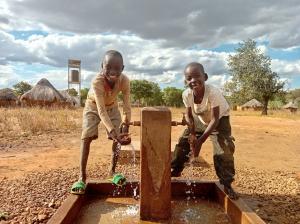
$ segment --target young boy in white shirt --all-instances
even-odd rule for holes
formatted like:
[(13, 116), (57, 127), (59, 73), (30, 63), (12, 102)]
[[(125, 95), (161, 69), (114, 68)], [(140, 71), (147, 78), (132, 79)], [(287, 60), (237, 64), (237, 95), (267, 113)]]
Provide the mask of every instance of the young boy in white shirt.
[[(204, 83), (208, 78), (201, 63), (193, 62), (186, 66), (184, 72), (186, 84), (189, 88), (184, 91), (182, 95), (186, 110), (186, 119), (189, 127), (184, 132), (176, 146), (171, 166), (172, 167), (171, 176), (176, 177), (180, 176), (184, 167), (184, 163), (188, 161), (190, 156), (196, 158), (199, 154), (202, 145), (210, 135), (210, 137), (213, 143), (214, 165), (217, 176), (219, 177), (220, 183), (224, 185), (224, 190), (232, 200), (239, 198), (231, 186), (234, 179), (235, 172), (233, 155), (235, 148), (233, 141), (234, 139), (231, 135), (231, 128), (229, 118), (229, 113), (230, 109), (226, 100), (219, 89), (211, 85)], [(197, 117), (200, 120), (203, 125), (197, 125)]]

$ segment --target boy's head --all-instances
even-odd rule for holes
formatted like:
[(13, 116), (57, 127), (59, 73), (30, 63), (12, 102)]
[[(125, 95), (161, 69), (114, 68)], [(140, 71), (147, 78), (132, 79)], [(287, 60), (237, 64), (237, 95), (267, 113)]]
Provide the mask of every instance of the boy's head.
[(197, 62), (192, 62), (187, 65), (184, 70), (185, 80), (185, 84), (191, 88), (191, 89), (195, 89), (195, 90), (203, 87), (205, 82), (208, 78), (207, 74), (205, 73), (203, 65)]
[(101, 64), (102, 72), (106, 77), (109, 81), (116, 81), (121, 74), (124, 68), (123, 62), (123, 58), (120, 52), (114, 50), (110, 50), (106, 52), (104, 56)]

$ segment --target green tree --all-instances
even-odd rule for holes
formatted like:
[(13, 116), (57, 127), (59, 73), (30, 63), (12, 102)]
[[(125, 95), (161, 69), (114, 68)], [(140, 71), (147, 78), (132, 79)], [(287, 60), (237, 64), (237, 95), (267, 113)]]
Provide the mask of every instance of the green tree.
[(183, 91), (184, 90), (173, 87), (166, 87), (163, 91), (163, 98), (166, 105), (167, 106), (172, 106), (179, 107), (183, 106), (182, 95)]
[(24, 81), (22, 81), (14, 85), (13, 86), (15, 93), (20, 96), (24, 94), (26, 92), (32, 89), (32, 86), (28, 83)]
[(276, 95), (283, 91), (284, 82), (280, 81), (277, 73), (271, 71), (271, 61), (270, 57), (264, 55), (256, 46), (256, 42), (250, 39), (239, 44), (241, 45), (236, 50), (236, 54), (229, 56), (228, 64), (230, 73), (232, 79), (225, 84), (225, 90), (227, 94), (230, 98), (232, 102), (239, 104), (243, 103), (253, 98), (255, 98), (262, 102), (264, 106), (262, 112), (263, 115), (267, 115), (268, 106), (268, 102), (273, 99)]
[(131, 97), (134, 102), (138, 102), (139, 105), (147, 105), (151, 103), (153, 103), (152, 98), (156, 96), (154, 95), (157, 94), (157, 87), (159, 88), (157, 84), (156, 83), (145, 80), (132, 80), (130, 83), (131, 93)]
[(68, 90), (68, 94), (71, 96), (78, 96), (78, 92), (73, 88), (72, 88)]
[(163, 105), (164, 101), (163, 100), (163, 94), (158, 84), (153, 82), (150, 82), (151, 86), (151, 95), (145, 98), (145, 101), (146, 105), (151, 106), (159, 106)]
[(84, 100), (88, 99), (87, 98), (87, 95), (89, 91), (89, 88), (84, 88), (80, 90), (81, 95), (81, 99)]

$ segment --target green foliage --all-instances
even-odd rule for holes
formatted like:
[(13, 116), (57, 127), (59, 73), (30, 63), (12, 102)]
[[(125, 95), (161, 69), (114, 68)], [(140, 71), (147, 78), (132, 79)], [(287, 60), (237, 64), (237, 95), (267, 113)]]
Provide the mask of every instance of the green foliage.
[(235, 50), (237, 54), (229, 56), (228, 64), (230, 73), (232, 79), (225, 84), (226, 95), (230, 97), (230, 101), (236, 104), (240, 104), (253, 98), (255, 98), (260, 101), (264, 104), (264, 108), (261, 114), (267, 114), (267, 110), (268, 102), (274, 98), (278, 94), (282, 94), (283, 92), (284, 82), (280, 81), (277, 73), (271, 71), (271, 59), (263, 54), (256, 46), (256, 42), (250, 39), (240, 44), (239, 48)]
[(14, 85), (13, 86), (15, 93), (19, 96), (23, 95), (24, 93), (32, 89), (32, 86), (28, 83), (24, 81), (22, 81)]
[(78, 96), (78, 92), (73, 88), (72, 88), (68, 90), (68, 94), (71, 96)]
[(80, 90), (81, 95), (81, 99), (84, 100), (88, 99), (87, 98), (87, 93), (88, 95), (89, 88), (84, 88)]
[(146, 101), (146, 105), (151, 106), (159, 106), (163, 105), (164, 101), (163, 100), (163, 94), (158, 84), (152, 82), (152, 89), (151, 93), (152, 91), (151, 97), (147, 97), (145, 101)]
[(163, 99), (167, 107), (168, 106), (172, 106), (179, 107), (183, 106), (182, 95), (183, 91), (182, 89), (178, 89), (174, 87), (166, 87), (163, 91)]
[(152, 82), (145, 80), (132, 80), (130, 83), (131, 93), (131, 97), (133, 101), (138, 103), (140, 105), (147, 106), (162, 105), (162, 96), (161, 91), (157, 83)]
[(274, 110), (278, 110), (282, 108), (282, 107), (286, 104), (282, 102), (284, 101), (278, 100), (271, 100), (273, 101), (269, 101), (268, 106), (269, 109)]

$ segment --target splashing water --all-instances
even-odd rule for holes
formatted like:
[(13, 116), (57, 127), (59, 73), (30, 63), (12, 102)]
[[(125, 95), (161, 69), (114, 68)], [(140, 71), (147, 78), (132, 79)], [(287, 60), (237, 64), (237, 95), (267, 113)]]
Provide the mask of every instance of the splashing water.
[(121, 148), (121, 143), (118, 142), (116, 148), (116, 153), (119, 155)]
[(130, 143), (131, 150), (132, 148), (133, 162), (133, 166), (136, 167), (136, 157), (135, 148), (132, 143), (131, 145)]
[(139, 197), (138, 193), (137, 195), (138, 186), (135, 188), (133, 188), (133, 197), (136, 199), (140, 198)]
[[(132, 198), (102, 198), (98, 198), (89, 199), (82, 208), (78, 217), (77, 224), (107, 223), (114, 224), (112, 223), (149, 224), (149, 222), (140, 221), (139, 212), (140, 207), (137, 201)], [(195, 224), (202, 223), (211, 224), (216, 223), (229, 224), (230, 220), (223, 211), (221, 206), (213, 202), (209, 202), (205, 200), (199, 199), (198, 202), (190, 200), (188, 205), (185, 198), (178, 198), (171, 201), (172, 205), (172, 215), (170, 219), (167, 223), (174, 224)]]
[(120, 207), (116, 209), (115, 209), (112, 215), (112, 216), (114, 219), (118, 219), (122, 220), (122, 218), (127, 217), (134, 217), (138, 215), (139, 211), (139, 205), (128, 205), (124, 207)]

